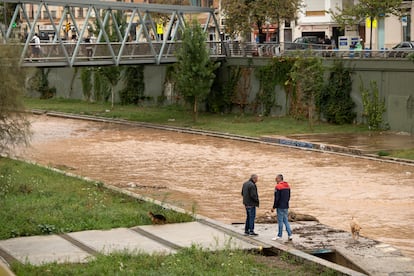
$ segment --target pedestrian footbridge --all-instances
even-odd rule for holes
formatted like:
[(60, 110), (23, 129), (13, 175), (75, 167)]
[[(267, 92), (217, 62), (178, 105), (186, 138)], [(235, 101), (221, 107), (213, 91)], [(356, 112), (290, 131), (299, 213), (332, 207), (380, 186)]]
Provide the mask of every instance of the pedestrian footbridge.
[[(213, 58), (223, 56), (219, 31), (214, 9), (190, 6), (126, 3), (114, 1), (80, 0), (69, 1), (63, 0), (3, 0), (5, 14), (9, 15), (0, 24), (0, 34), (3, 44), (16, 46), (21, 52), (21, 65), (26, 66), (60, 67), (141, 64), (157, 64), (175, 62), (175, 51), (180, 47), (180, 30), (184, 29), (186, 24), (193, 19), (197, 19), (207, 34), (207, 44)], [(33, 56), (32, 48), (36, 46), (32, 38), (36, 33), (40, 38), (40, 55)]]
[[(322, 58), (361, 59), (371, 58), (382, 59), (401, 59), (414, 58), (413, 52), (388, 50), (374, 51), (368, 50), (356, 51), (325, 48), (326, 45), (267, 42), (263, 44), (238, 41), (223, 41), (223, 34), (217, 21), (215, 9), (190, 6), (129, 3), (105, 0), (2, 0), (3, 19), (0, 23), (0, 46), (14, 46), (20, 55), (20, 64), (25, 67), (62, 67), (155, 64), (175, 63), (176, 59), (175, 53), (182, 43), (181, 32), (191, 20), (198, 19), (206, 34), (206, 46), (212, 59), (219, 59), (231, 57), (252, 58), (271, 57), (283, 55), (296, 55), (318, 56)], [(35, 43), (32, 38), (37, 33), (41, 43)], [(36, 47), (40, 47), (40, 51), (34, 51)]]

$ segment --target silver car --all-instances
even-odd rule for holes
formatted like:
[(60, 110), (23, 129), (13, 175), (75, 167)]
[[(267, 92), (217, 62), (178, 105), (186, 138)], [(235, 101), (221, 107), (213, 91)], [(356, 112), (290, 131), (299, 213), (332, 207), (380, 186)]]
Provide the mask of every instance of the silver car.
[(402, 58), (406, 57), (414, 51), (414, 41), (403, 41), (393, 47), (389, 53), (389, 57), (398, 57)]

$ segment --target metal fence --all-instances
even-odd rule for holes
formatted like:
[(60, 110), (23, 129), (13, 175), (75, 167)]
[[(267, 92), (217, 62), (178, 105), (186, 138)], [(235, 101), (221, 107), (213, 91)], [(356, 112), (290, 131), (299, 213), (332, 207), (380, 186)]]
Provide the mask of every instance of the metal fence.
[(243, 43), (236, 41), (229, 41), (224, 43), (225, 45), (227, 56), (234, 57), (263, 57), (286, 56), (312, 56), (326, 58), (360, 58), (403, 59), (409, 58), (410, 56), (414, 56), (414, 51), (406, 50), (377, 50), (361, 49), (363, 50), (349, 49), (345, 50), (333, 49), (331, 45), (317, 44), (282, 43), (265, 43), (261, 44), (255, 43)]

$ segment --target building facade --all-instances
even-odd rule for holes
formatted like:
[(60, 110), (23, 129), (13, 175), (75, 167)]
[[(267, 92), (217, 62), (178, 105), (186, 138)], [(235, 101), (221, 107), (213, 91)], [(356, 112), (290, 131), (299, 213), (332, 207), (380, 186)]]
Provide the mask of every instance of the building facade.
[[(307, 36), (314, 36), (323, 37), (326, 35), (334, 39), (338, 45), (338, 36), (358, 36), (363, 40), (366, 48), (371, 38), (371, 24), (372, 26), (372, 50), (379, 50), (383, 48), (390, 48), (398, 43), (402, 41), (410, 41), (413, 36), (413, 23), (411, 19), (413, 14), (413, 1), (403, 1), (402, 9), (406, 10), (406, 16), (399, 18), (393, 16), (378, 18), (372, 22), (366, 20), (355, 26), (347, 26), (344, 30), (335, 22), (327, 11), (341, 9), (347, 5), (357, 4), (357, 0), (303, 0), (303, 7), (298, 13), (298, 18), (296, 22), (290, 22), (294, 27), (285, 28), (284, 32), (288, 34), (291, 29), (293, 34), (293, 39), (298, 37)], [(285, 35), (285, 41), (288, 41)]]

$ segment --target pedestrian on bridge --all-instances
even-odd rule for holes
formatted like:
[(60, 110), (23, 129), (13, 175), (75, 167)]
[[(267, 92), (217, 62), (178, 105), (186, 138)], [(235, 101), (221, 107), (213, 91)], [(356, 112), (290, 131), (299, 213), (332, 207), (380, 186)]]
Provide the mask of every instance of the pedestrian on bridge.
[(36, 32), (31, 41), (32, 45), (32, 53), (31, 58), (39, 58), (40, 56), (41, 49), (40, 42), (40, 38), (39, 38), (37, 33)]

